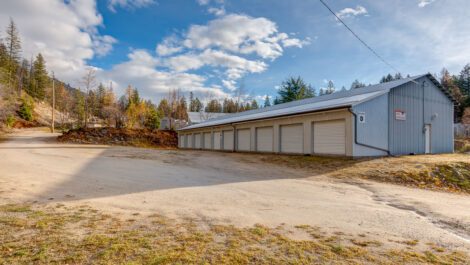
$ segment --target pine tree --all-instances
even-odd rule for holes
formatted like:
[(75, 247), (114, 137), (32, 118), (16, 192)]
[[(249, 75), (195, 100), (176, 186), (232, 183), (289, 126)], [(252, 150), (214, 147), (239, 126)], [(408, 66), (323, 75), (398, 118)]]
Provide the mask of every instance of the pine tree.
[(331, 94), (335, 92), (335, 88), (334, 84), (332, 80), (329, 80), (328, 83), (328, 85), (324, 93), (327, 94)]
[(301, 77), (293, 78), (295, 77), (289, 77), (286, 81), (282, 82), (281, 87), (278, 93), (280, 97), (279, 102), (284, 103), (297, 100), (314, 97), (315, 95), (314, 89), (309, 85), (306, 84)]
[(353, 89), (364, 87), (366, 86), (365, 84), (361, 82), (356, 79), (357, 80), (352, 81), (354, 82), (352, 83), (350, 88)]
[(46, 68), (45, 61), (42, 55), (39, 53), (36, 58), (34, 62), (33, 70), (34, 80), (34, 87), (32, 88), (32, 92), (33, 92), (32, 96), (40, 100), (44, 100), (46, 92), (46, 87), (48, 86), (49, 80), (49, 79)]
[(251, 103), (251, 109), (258, 109), (259, 108), (258, 103), (254, 98)]
[(6, 30), (6, 36), (5, 40), (6, 42), (5, 44), (8, 58), (7, 59), (6, 71), (8, 76), (7, 80), (8, 84), (8, 88), (11, 90), (14, 82), (13, 78), (19, 65), (19, 61), (21, 57), (21, 41), (19, 35), (18, 30), (14, 22), (10, 17), (10, 22)]
[(271, 106), (271, 101), (269, 96), (267, 95), (266, 95), (264, 103), (264, 107), (268, 107)]
[(467, 96), (465, 97), (470, 97), (470, 64), (466, 64), (460, 73), (458, 81), (458, 85), (463, 95)]

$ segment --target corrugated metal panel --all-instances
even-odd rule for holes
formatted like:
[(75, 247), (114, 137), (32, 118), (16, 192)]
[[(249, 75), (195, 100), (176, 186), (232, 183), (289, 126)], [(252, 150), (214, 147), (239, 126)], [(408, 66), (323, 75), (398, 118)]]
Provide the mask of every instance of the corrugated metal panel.
[(234, 136), (234, 134), (232, 130), (228, 131), (223, 131), (223, 150), (233, 150)]
[(250, 151), (251, 139), (251, 134), (250, 129), (241, 129), (237, 130), (237, 150), (242, 151)]
[(334, 121), (330, 121), (314, 122), (313, 125), (314, 137), (313, 135), (314, 145), (314, 153), (319, 154), (324, 154), (345, 155), (346, 149), (346, 135), (345, 120), (335, 120)]
[[(422, 154), (425, 150), (424, 128), (425, 124), (431, 124), (431, 153), (437, 153), (452, 152), (453, 148), (453, 132), (452, 128), (453, 120), (453, 103), (429, 78), (424, 77), (417, 80), (418, 84), (414, 83), (408, 83), (394, 89), (390, 92), (390, 103), (389, 112), (390, 124), (390, 148), (391, 154), (398, 155), (414, 153)], [(396, 119), (395, 111), (404, 111), (406, 114), (406, 120), (400, 120)], [(421, 86), (423, 81), (425, 81), (425, 87)]]
[[(387, 150), (389, 149), (388, 142), (388, 118), (389, 120), (388, 111), (388, 94), (385, 94), (369, 101), (360, 104), (353, 107), (353, 111), (358, 115), (362, 115), (365, 118), (363, 122), (359, 121), (354, 121), (357, 126), (357, 142)], [(354, 155), (361, 156), (373, 155), (378, 152), (374, 150), (367, 150), (370, 148), (359, 148), (356, 144), (354, 150)], [(383, 154), (387, 154), (382, 152), (381, 152)]]
[(259, 127), (261, 128), (256, 128), (256, 151), (261, 152), (273, 152), (273, 145), (274, 141), (273, 134), (274, 132), (273, 127)]
[(213, 145), (214, 143), (214, 149), (216, 150), (220, 150), (221, 148), (221, 132), (217, 131), (218, 132), (214, 132), (214, 140)]
[(294, 124), (292, 125), (283, 125), (280, 127), (281, 135), (281, 150), (279, 150), (283, 153), (303, 153), (303, 124)]
[(202, 147), (201, 142), (202, 142), (201, 139), (201, 134), (199, 133), (195, 134), (194, 135), (194, 148), (196, 149), (200, 149)]
[(179, 148), (183, 148), (183, 135), (179, 134), (181, 135), (178, 135), (178, 146)]
[(204, 135), (204, 149), (212, 149), (211, 133), (209, 132), (210, 133), (206, 133), (202, 134)]

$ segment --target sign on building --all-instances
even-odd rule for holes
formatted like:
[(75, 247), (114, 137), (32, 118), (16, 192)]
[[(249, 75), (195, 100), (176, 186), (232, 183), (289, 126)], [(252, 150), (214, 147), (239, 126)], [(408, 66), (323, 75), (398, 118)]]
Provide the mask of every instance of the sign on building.
[(365, 112), (361, 112), (357, 114), (359, 122), (360, 123), (366, 123), (365, 114)]
[(401, 110), (395, 110), (395, 118), (396, 120), (400, 120), (405, 121), (406, 119), (406, 112)]

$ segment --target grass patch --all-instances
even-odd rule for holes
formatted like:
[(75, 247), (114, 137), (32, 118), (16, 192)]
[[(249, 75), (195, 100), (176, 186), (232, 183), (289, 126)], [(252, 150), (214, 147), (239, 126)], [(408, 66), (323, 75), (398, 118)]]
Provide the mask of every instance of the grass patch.
[(114, 216), (101, 213), (88, 207), (69, 208), (61, 207), (39, 207), (31, 208), (26, 205), (5, 205), (0, 208), (0, 264), (325, 264), (395, 264), (400, 263), (423, 264), (468, 264), (470, 260), (466, 253), (454, 252), (430, 244), (425, 252), (413, 251), (408, 249), (388, 250), (380, 248), (380, 242), (368, 240), (364, 237), (351, 241), (344, 238), (345, 234), (326, 235), (320, 228), (302, 225), (295, 228), (306, 232), (312, 237), (307, 240), (294, 240), (287, 237), (283, 227), (271, 228), (258, 224), (252, 227), (240, 228), (228, 225), (210, 225), (203, 230), (191, 218), (180, 222), (157, 215), (146, 216), (136, 215), (132, 223)]

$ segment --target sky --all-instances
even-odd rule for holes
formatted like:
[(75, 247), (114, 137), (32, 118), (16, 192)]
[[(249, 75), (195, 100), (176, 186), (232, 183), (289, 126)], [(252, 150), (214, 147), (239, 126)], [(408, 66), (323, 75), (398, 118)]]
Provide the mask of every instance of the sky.
[[(204, 100), (231, 97), (242, 86), (245, 98), (262, 101), (266, 95), (275, 96), (282, 81), (291, 76), (299, 76), (318, 90), (332, 80), (339, 91), (342, 86), (348, 87), (356, 79), (367, 84), (377, 83), (382, 76), (394, 71), (376, 57), (365, 47), (317, 0), (287, 1), (281, 0), (41, 0), (0, 1), (0, 29), (6, 29), (11, 17), (18, 26), (23, 46), (23, 56), (28, 59), (40, 53), (45, 57), (48, 69), (58, 78), (76, 87), (81, 87), (80, 79), (89, 68), (95, 69), (98, 81), (107, 84), (112, 84), (117, 93), (122, 93), (128, 85), (135, 86), (143, 97), (156, 101), (166, 96), (170, 89), (177, 89), (185, 96), (191, 91)], [(404, 75), (415, 75), (429, 72), (438, 74), (444, 66), (452, 73), (458, 73), (470, 60), (470, 0), (324, 0), (351, 28), (386, 60)], [(3, 30), (0, 36), (5, 37)]]

